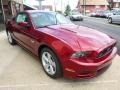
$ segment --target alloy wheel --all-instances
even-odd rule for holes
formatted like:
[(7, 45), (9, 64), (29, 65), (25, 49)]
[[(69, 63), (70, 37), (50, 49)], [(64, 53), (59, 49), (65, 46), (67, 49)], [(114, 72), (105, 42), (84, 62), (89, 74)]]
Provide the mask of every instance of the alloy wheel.
[(11, 44), (12, 42), (12, 37), (10, 32), (8, 32), (8, 40)]
[(48, 52), (43, 52), (42, 57), (42, 61), (43, 67), (48, 74), (53, 75), (56, 73), (56, 64), (54, 59), (50, 53)]

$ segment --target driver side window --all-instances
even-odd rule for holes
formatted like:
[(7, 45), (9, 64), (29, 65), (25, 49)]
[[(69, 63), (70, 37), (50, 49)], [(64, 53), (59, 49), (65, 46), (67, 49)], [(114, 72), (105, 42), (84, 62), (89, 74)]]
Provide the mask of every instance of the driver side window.
[(16, 17), (16, 22), (19, 23), (24, 22), (28, 22), (28, 18), (26, 14), (18, 14), (17, 19)]

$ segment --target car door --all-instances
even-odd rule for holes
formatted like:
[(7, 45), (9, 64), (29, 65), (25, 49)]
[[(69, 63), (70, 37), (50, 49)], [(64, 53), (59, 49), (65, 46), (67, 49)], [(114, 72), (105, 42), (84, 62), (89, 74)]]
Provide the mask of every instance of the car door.
[[(16, 20), (16, 22), (14, 26), (15, 29), (13, 33), (17, 41), (23, 46), (33, 52), (34, 52), (34, 47), (33, 46), (35, 42), (33, 38), (33, 37), (32, 33), (34, 29), (32, 27), (32, 23), (31, 25), (30, 19), (27, 13), (19, 13), (17, 16), (15, 22)], [(26, 27), (19, 24), (21, 23), (29, 23), (27, 24), (31, 27)]]
[(118, 22), (120, 25), (120, 10), (117, 14)]
[(113, 22), (117, 22), (117, 15), (112, 15), (112, 20)]
[(120, 12), (116, 12), (114, 15), (113, 20), (115, 22), (120, 22)]
[(118, 17), (119, 23), (120, 25), (120, 14)]

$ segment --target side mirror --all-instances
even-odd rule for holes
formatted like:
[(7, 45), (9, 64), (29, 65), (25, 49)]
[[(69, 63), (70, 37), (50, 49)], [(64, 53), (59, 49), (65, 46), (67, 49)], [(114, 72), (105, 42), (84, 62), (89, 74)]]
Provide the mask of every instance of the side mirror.
[(17, 24), (21, 26), (23, 27), (30, 28), (31, 27), (28, 22), (21, 22)]

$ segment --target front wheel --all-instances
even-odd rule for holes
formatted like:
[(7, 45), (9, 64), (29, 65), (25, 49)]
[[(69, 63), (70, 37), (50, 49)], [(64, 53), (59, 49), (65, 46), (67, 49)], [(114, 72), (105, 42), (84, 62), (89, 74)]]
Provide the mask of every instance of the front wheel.
[(112, 23), (112, 18), (109, 18), (108, 21), (111, 25)]
[(74, 21), (74, 18), (72, 17), (69, 18), (71, 19), (69, 20)]
[(60, 64), (58, 59), (56, 55), (51, 49), (47, 48), (43, 48), (41, 51), (40, 56), (41, 61), (43, 69), (44, 69), (45, 73), (49, 76), (53, 78), (57, 78), (61, 77), (62, 73)]
[(15, 45), (16, 43), (14, 39), (13, 39), (11, 34), (8, 30), (7, 33), (8, 40), (11, 45)]

